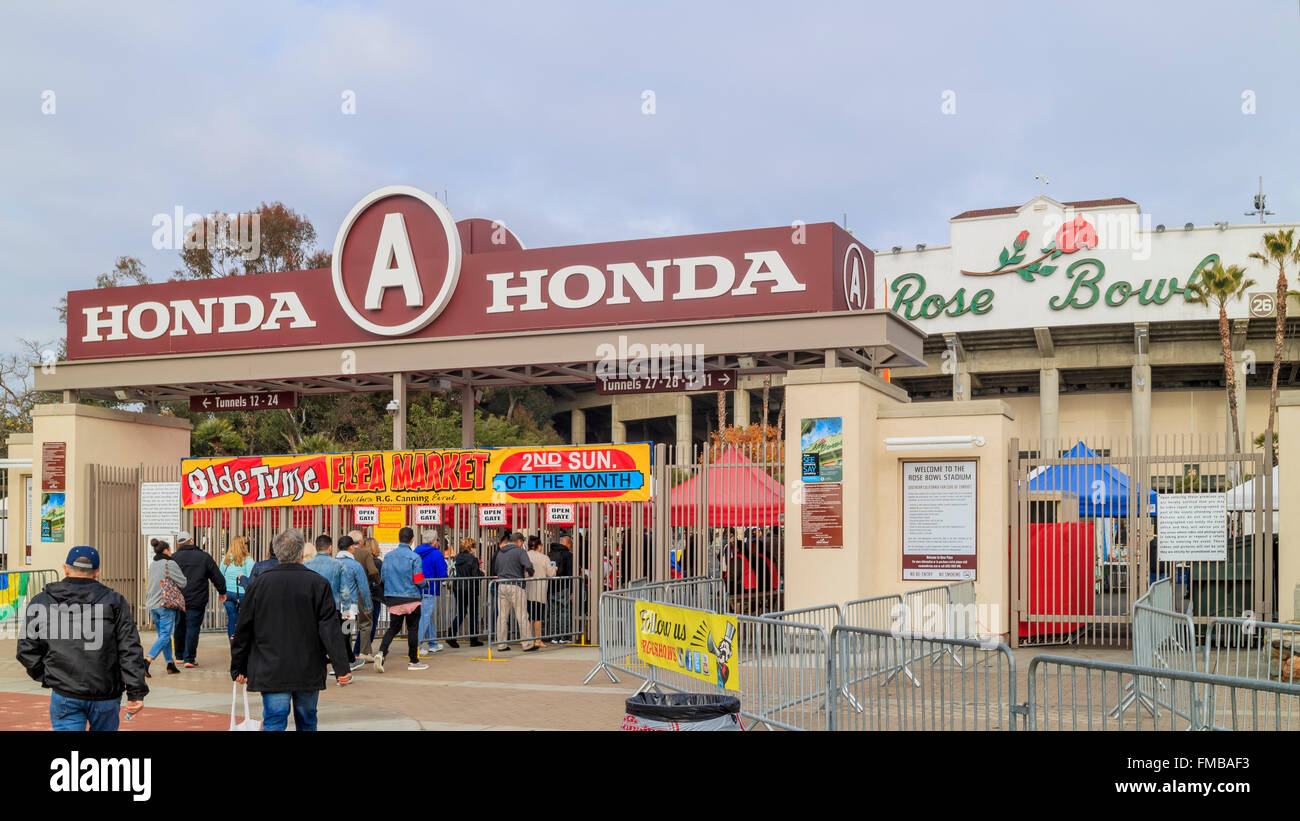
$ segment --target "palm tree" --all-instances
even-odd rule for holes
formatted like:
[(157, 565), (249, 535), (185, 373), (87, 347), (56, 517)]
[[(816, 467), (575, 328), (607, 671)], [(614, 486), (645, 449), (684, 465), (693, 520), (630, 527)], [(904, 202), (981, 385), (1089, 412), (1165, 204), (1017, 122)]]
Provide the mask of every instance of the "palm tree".
[(1236, 376), (1232, 358), (1227, 306), (1230, 301), (1242, 298), (1247, 290), (1256, 284), (1254, 280), (1246, 279), (1244, 269), (1235, 265), (1225, 266), (1220, 262), (1215, 262), (1212, 266), (1202, 269), (1200, 279), (1188, 287), (1188, 301), (1218, 308), (1219, 318), (1219, 330), (1222, 349), (1231, 422), (1232, 441), (1234, 452), (1240, 452), (1241, 441), (1236, 391)]
[(1279, 271), (1276, 287), (1276, 315), (1274, 349), (1271, 380), (1268, 430), (1275, 431), (1278, 391), (1277, 382), (1282, 360), (1282, 352), (1285, 333), (1288, 286), (1285, 269), (1288, 264), (1300, 265), (1300, 247), (1294, 242), (1294, 228), (1264, 234), (1264, 252), (1251, 252), (1250, 257), (1263, 262), (1266, 268), (1276, 265)]
[(245, 439), (236, 431), (229, 418), (219, 417), (212, 417), (201, 422), (193, 429), (192, 436), (193, 450), (196, 456), (219, 456), (234, 455), (243, 451), (246, 446)]
[(296, 454), (336, 453), (340, 450), (339, 446), (325, 434), (319, 433), (313, 433), (301, 438), (296, 445), (292, 447), (292, 452)]

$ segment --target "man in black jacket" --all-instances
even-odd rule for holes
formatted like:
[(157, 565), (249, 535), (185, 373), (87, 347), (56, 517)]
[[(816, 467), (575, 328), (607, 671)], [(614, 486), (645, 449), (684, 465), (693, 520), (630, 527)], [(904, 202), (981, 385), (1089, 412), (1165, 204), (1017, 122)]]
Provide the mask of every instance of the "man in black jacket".
[(304, 541), (301, 532), (291, 529), (276, 536), (272, 546), (280, 564), (260, 575), (256, 583), (249, 586), (241, 605), (231, 651), (231, 674), (234, 681), (247, 684), (250, 691), (263, 693), (263, 731), (285, 731), (291, 706), (297, 731), (316, 730), (318, 693), (326, 687), (326, 656), (332, 664), (340, 687), (349, 684), (352, 678), (347, 659), (347, 650), (330, 583), (324, 577), (301, 564)]
[(53, 730), (94, 731), (117, 731), (119, 724), (119, 708), (124, 690), (127, 695), (126, 711), (128, 718), (143, 709), (143, 699), (148, 692), (142, 648), (129, 605), (119, 593), (99, 583), (99, 553), (94, 547), (76, 546), (67, 555), (64, 580), (49, 584), (29, 602), (22, 636), (18, 643), (17, 658), (32, 678), (53, 691), (49, 708)]
[(197, 646), (209, 596), (208, 586), (209, 582), (218, 590), (219, 601), (224, 603), (226, 590), (225, 581), (213, 557), (196, 546), (190, 533), (183, 531), (176, 533), (176, 541), (179, 547), (172, 555), (172, 560), (179, 565), (187, 580), (183, 593), (186, 607), (183, 616), (176, 618), (173, 633), (173, 642), (177, 659), (183, 659), (185, 668), (197, 668), (196, 660)]
[(570, 536), (564, 534), (557, 543), (551, 543), (549, 557), (555, 567), (555, 576), (563, 580), (548, 585), (548, 604), (547, 611), (550, 621), (547, 631), (557, 635), (554, 644), (569, 644), (573, 639), (572, 634), (567, 632), (571, 627), (571, 606), (573, 602), (575, 587), (573, 576), (573, 563), (572, 540)]

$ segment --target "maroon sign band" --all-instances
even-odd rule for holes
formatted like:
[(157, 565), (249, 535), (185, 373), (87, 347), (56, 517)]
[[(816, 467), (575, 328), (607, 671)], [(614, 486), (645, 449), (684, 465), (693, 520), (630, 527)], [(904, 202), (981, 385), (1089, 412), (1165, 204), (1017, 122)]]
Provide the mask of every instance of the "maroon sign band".
[(371, 193), (352, 210), (336, 237), (332, 268), (71, 292), (68, 297), (68, 360), (362, 343), (397, 338), (431, 339), (486, 334), (873, 308), (873, 254), (843, 229), (831, 223), (526, 250), (503, 226), (482, 219), (453, 223), (444, 206), (416, 189), (396, 186)]
[(689, 374), (676, 374), (663, 376), (639, 377), (634, 376), (598, 378), (595, 383), (595, 393), (603, 395), (621, 395), (647, 393), (732, 390), (736, 387), (737, 371), (733, 369), (704, 371), (698, 379), (692, 380)]
[(294, 391), (275, 391), (273, 392), (216, 394), (212, 395), (195, 395), (190, 397), (190, 412), (252, 411), (297, 408), (299, 395)]

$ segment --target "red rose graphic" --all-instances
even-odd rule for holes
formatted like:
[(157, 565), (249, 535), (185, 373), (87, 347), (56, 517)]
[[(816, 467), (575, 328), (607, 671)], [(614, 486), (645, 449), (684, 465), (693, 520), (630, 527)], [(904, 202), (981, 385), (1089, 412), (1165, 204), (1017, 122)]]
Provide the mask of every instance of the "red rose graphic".
[(1056, 234), (1054, 240), (1056, 247), (1060, 252), (1068, 254), (1073, 253), (1081, 248), (1090, 249), (1095, 248), (1098, 244), (1095, 228), (1080, 215), (1072, 221), (1063, 224)]
[(1017, 236), (1014, 242), (1014, 249), (1018, 251), (1022, 250), (1025, 246), (1029, 237), (1029, 230), (1022, 230)]

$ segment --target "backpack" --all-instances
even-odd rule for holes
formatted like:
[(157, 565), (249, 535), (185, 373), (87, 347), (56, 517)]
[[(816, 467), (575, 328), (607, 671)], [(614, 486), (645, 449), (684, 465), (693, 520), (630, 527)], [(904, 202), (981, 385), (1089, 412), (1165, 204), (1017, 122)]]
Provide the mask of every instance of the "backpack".
[(186, 610), (184, 595), (178, 584), (168, 576), (165, 569), (160, 585), (163, 608), (173, 610), (182, 611)]

